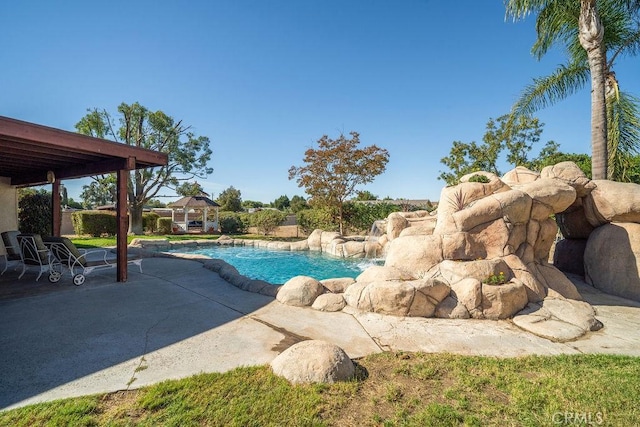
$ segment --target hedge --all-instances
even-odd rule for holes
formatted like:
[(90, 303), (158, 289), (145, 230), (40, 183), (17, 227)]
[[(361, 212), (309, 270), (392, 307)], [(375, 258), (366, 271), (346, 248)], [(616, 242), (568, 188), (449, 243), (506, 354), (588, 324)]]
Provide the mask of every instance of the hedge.
[(117, 232), (117, 224), (115, 212), (103, 211), (80, 211), (72, 213), (72, 221), (75, 233), (78, 235), (90, 235), (94, 237), (99, 237), (104, 234), (111, 235), (115, 235)]
[(168, 217), (158, 217), (157, 222), (157, 230), (159, 234), (163, 235), (167, 235), (172, 233), (172, 218)]
[(160, 217), (157, 213), (151, 212), (149, 213), (143, 213), (143, 226), (144, 230), (151, 233), (155, 233), (157, 231), (158, 227), (158, 220)]

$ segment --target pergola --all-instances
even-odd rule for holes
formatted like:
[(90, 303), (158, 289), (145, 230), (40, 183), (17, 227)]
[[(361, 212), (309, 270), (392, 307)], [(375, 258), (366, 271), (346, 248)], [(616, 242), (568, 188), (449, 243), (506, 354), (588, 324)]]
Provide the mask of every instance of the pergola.
[(116, 207), (117, 229), (117, 281), (122, 282), (127, 281), (127, 232), (128, 228), (127, 199), (128, 172), (132, 170), (167, 165), (168, 158), (166, 154), (102, 139), (0, 116), (0, 176), (10, 178), (12, 186), (23, 187), (52, 183), (53, 204), (53, 220), (52, 229), (55, 236), (60, 236), (60, 226), (61, 204), (59, 192), (61, 180), (115, 172), (117, 176), (117, 198)]
[[(202, 223), (202, 229), (205, 233), (209, 228), (218, 229), (218, 208), (221, 206), (204, 195), (198, 196), (186, 196), (172, 203), (168, 204), (168, 207), (172, 209), (172, 222), (175, 222), (175, 213), (178, 208), (184, 211), (184, 231), (189, 231), (188, 224), (189, 221), (188, 216), (188, 211), (192, 209), (197, 210), (203, 210)], [(207, 222), (208, 211), (209, 207), (215, 209), (216, 213), (216, 220), (212, 223)]]

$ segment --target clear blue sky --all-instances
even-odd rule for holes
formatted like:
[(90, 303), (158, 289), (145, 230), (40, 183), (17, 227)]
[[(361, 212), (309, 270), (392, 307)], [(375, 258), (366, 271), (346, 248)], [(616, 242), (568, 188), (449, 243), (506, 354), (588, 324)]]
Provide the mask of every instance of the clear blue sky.
[[(160, 110), (191, 125), (196, 134), (211, 138), (213, 175), (199, 181), (214, 198), (231, 185), (240, 190), (243, 199), (269, 202), (282, 195), (306, 195), (288, 176), (289, 166), (301, 166), (304, 154), (324, 133), (333, 138), (353, 130), (360, 132), (362, 145), (375, 144), (388, 150), (391, 156), (385, 173), (364, 188), (381, 197), (438, 199), (443, 183), (436, 178), (444, 167), (438, 160), (448, 154), (453, 141), (481, 141), (487, 120), (507, 113), (522, 89), (535, 77), (548, 74), (565, 60), (558, 51), (538, 63), (529, 52), (535, 37), (533, 17), (519, 23), (505, 22), (503, 1), (353, 0), (305, 0), (111, 1), (107, 2), (25, 0), (1, 2), (0, 8), (0, 115), (73, 131), (88, 108), (104, 108), (115, 114), (118, 104), (138, 102), (152, 110)], [(563, 151), (590, 153), (589, 88), (571, 98), (537, 115), (546, 124), (542, 139), (559, 142)], [(622, 88), (640, 96), (640, 60), (624, 57), (615, 69)], [(82, 181), (75, 179), (65, 183), (77, 201)]]

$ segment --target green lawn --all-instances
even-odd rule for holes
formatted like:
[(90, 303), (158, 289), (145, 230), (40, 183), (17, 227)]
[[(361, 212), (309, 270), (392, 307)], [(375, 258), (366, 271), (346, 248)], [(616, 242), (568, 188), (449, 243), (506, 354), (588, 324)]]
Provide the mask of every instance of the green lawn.
[[(72, 242), (79, 248), (92, 248), (116, 246), (116, 236), (110, 237), (75, 237), (71, 238)], [(208, 239), (215, 240), (219, 238), (219, 235), (128, 235), (127, 238), (128, 243), (137, 238), (150, 239), (168, 239), (172, 241), (190, 240), (197, 239)]]
[(358, 378), (350, 382), (330, 385), (293, 386), (272, 374), (267, 366), (241, 368), (222, 374), (203, 374), (176, 381), (168, 381), (138, 390), (70, 399), (36, 405), (0, 413), (0, 425), (25, 426), (41, 425), (178, 426), (225, 425), (235, 426), (302, 425), (377, 426), (478, 426), (482, 425), (499, 426), (610, 425), (615, 426), (640, 425), (640, 358), (598, 355), (511, 358), (506, 359), (418, 353), (386, 352), (358, 360)]
[[(72, 242), (79, 248), (93, 248), (115, 246), (116, 244), (116, 236), (111, 237), (75, 237), (71, 238)], [(200, 239), (216, 240), (221, 236), (219, 235), (199, 234), (195, 235), (184, 234), (182, 235), (128, 235), (127, 238), (129, 244), (134, 238), (153, 239), (167, 239), (171, 241), (176, 241)], [(233, 235), (229, 237), (240, 239), (265, 240), (292, 241), (302, 240), (304, 238), (281, 238), (251, 234), (244, 234), (240, 235)]]

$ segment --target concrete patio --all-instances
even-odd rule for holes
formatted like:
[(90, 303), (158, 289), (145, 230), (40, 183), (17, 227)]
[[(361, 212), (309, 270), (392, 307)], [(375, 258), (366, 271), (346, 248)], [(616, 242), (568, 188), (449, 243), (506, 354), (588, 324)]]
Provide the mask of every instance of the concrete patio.
[(144, 274), (130, 267), (127, 283), (115, 283), (114, 269), (91, 273), (82, 287), (75, 287), (67, 275), (57, 284), (50, 284), (44, 276), (36, 283), (34, 272), (29, 272), (18, 282), (16, 272), (9, 270), (0, 280), (0, 410), (67, 397), (129, 389), (204, 372), (221, 372), (241, 366), (269, 363), (277, 354), (295, 342), (306, 339), (323, 339), (341, 346), (352, 359), (387, 350), (439, 352), (507, 357), (535, 354), (542, 355), (589, 353), (604, 353), (640, 356), (640, 303), (600, 293), (573, 277), (585, 299), (595, 307), (604, 328), (573, 342), (555, 343), (523, 331), (509, 321), (402, 318), (350, 311), (327, 313), (280, 304), (271, 297), (245, 292), (230, 285), (197, 261), (166, 258), (148, 258), (143, 263)]

